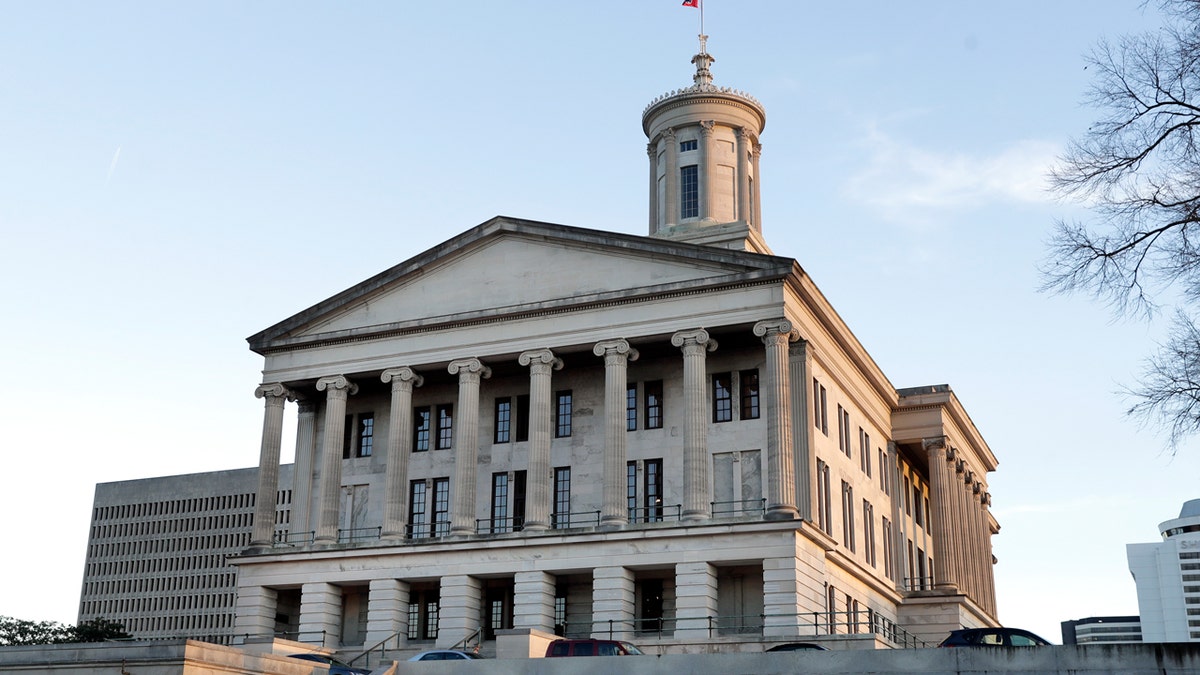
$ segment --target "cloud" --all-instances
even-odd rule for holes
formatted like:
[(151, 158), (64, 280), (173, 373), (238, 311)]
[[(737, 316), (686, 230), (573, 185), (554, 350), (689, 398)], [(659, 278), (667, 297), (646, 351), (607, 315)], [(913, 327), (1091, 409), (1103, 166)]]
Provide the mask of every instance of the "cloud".
[(1047, 169), (1056, 162), (1062, 148), (1056, 144), (1042, 141), (1026, 140), (1013, 143), (992, 155), (977, 156), (966, 153), (945, 153), (923, 148), (897, 140), (873, 128), (862, 144), (869, 158), (866, 166), (847, 181), (843, 190), (848, 196), (877, 210), (887, 218), (908, 222), (926, 222), (952, 211), (964, 211), (999, 202), (1050, 203), (1053, 197), (1046, 191)]

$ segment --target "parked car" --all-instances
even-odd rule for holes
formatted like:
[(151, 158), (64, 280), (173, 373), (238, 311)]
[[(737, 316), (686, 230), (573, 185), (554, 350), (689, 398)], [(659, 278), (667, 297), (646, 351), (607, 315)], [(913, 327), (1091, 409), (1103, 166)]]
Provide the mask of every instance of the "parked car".
[(767, 649), (766, 652), (780, 652), (803, 651), (827, 651), (827, 648), (814, 643), (786, 643), (773, 646)]
[(642, 651), (632, 644), (624, 641), (588, 639), (559, 639), (550, 643), (547, 648), (546, 657), (608, 656), (643, 655)]
[(996, 627), (994, 628), (985, 628), (963, 629), (952, 631), (948, 637), (940, 643), (938, 647), (973, 647), (996, 646), (1044, 646), (1052, 643), (1031, 632), (1015, 628)]
[(289, 654), (288, 657), (320, 663), (327, 665), (329, 675), (369, 675), (371, 670), (352, 666), (328, 655), (311, 653), (299, 653)]
[(418, 653), (407, 660), (411, 662), (420, 661), (470, 660), (483, 658), (475, 653), (458, 650), (429, 650)]

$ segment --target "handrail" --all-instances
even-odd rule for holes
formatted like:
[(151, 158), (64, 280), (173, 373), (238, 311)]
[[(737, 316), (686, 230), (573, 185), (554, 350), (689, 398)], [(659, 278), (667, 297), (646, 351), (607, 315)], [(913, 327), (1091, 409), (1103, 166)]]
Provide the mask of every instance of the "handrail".
[(378, 539), (381, 537), (382, 527), (376, 526), (374, 527), (366, 527), (338, 529), (337, 534), (337, 539), (338, 543), (353, 543), (359, 541)]
[(566, 529), (577, 527), (599, 526), (600, 522), (601, 510), (596, 510), (592, 511), (571, 512), (563, 513), (551, 513), (551, 529)]
[[(397, 639), (402, 635), (402, 631), (397, 631), (376, 644), (357, 655), (352, 658), (347, 658), (347, 663), (353, 665), (358, 659), (368, 655), (376, 649), (380, 649), (381, 657), (386, 650), (384, 646), (387, 642), (393, 639)], [(368, 657), (367, 665), (371, 664)], [(397, 648), (400, 646), (397, 643)]]
[(757, 499), (748, 499), (738, 500), (716, 501), (710, 502), (713, 516), (752, 515), (761, 515), (765, 514), (766, 508), (766, 501), (764, 497)]
[[(473, 638), (480, 638), (483, 629), (481, 625), (461, 640), (455, 643), (450, 649), (455, 650), (460, 650), (465, 648)], [(481, 646), (482, 640), (476, 639), (476, 646)]]

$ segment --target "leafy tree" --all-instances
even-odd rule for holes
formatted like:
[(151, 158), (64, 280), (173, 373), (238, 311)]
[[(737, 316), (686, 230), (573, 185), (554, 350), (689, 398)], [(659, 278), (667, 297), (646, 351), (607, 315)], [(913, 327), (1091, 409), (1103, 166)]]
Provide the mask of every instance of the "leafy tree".
[(1056, 193), (1088, 202), (1094, 221), (1089, 224), (1058, 221), (1042, 273), (1046, 289), (1058, 292), (1086, 292), (1107, 303), (1119, 315), (1153, 318), (1165, 304), (1174, 306), (1172, 325), (1158, 351), (1149, 357), (1139, 383), (1126, 389), (1133, 402), (1128, 413), (1166, 431), (1172, 451), (1185, 438), (1200, 431), (1200, 332), (1193, 314), (1200, 296), (1200, 5), (1200, 0), (1157, 0), (1165, 19), (1162, 29), (1098, 44), (1087, 61), (1096, 74), (1087, 100), (1101, 115), (1083, 136), (1074, 140), (1049, 178)]
[(0, 646), (31, 645), (90, 642), (100, 642), (117, 639), (127, 639), (131, 637), (120, 623), (101, 618), (83, 622), (75, 626), (49, 621), (38, 622), (0, 616)]

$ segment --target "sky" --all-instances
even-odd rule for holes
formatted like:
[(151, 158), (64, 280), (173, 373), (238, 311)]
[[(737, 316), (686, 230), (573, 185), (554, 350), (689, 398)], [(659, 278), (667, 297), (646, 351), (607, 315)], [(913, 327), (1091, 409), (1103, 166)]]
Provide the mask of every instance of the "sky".
[[(646, 153), (640, 113), (656, 96), (691, 84), (700, 13), (673, 0), (461, 2), (0, 2), (0, 374), (0, 464), (4, 478), (0, 501), (0, 615), (75, 623), (95, 483), (256, 466), (263, 412), (253, 393), (263, 366), (244, 338), (498, 214), (633, 234), (647, 233)], [(1046, 295), (1037, 272), (1055, 219), (1088, 219), (1087, 205), (1060, 201), (1045, 190), (1045, 171), (1097, 115), (1082, 102), (1091, 80), (1083, 58), (1098, 41), (1157, 26), (1156, 11), (1137, 0), (855, 2), (708, 0), (703, 14), (716, 84), (750, 92), (767, 110), (761, 167), (763, 230), (773, 252), (799, 260), (897, 388), (950, 383), (1001, 463), (988, 481), (1001, 531), (994, 539), (1000, 620), (1060, 642), (1059, 622), (1088, 616), (1137, 614), (1136, 590), (1126, 564), (1125, 543), (1158, 541), (1158, 523), (1176, 517), (1184, 500), (1200, 497), (1200, 439), (1165, 452), (1163, 436), (1125, 416), (1122, 394), (1165, 332), (1164, 322), (1119, 319), (1089, 297)]]

